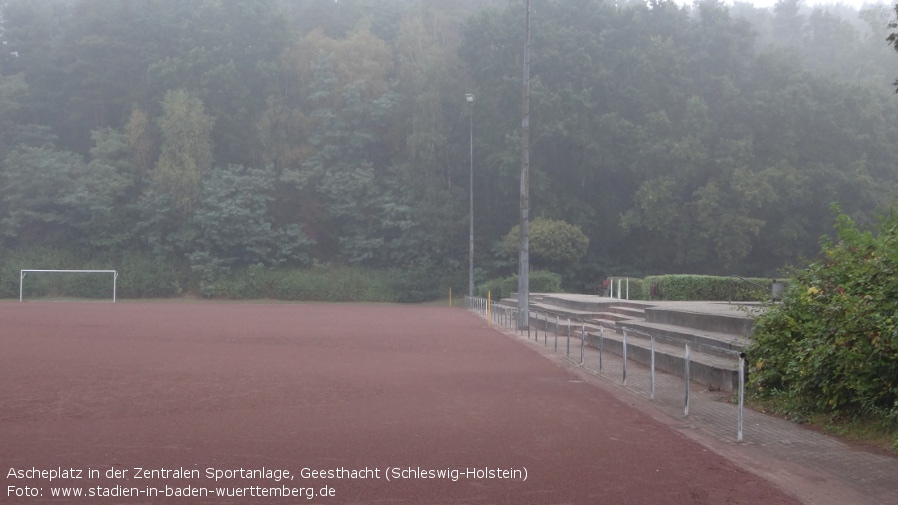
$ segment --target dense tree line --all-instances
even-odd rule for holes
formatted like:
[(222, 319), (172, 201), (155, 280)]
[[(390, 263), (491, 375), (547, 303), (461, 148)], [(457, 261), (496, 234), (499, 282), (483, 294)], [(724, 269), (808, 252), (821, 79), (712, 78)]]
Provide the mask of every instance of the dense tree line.
[[(402, 269), (426, 279), (465, 271), (467, 253), (469, 114), (473, 113), (476, 259), (480, 278), (505, 276), (516, 268), (502, 241), (517, 222), (523, 2), (494, 0), (232, 0), (0, 0), (0, 247), (7, 252), (59, 247), (87, 260), (141, 254), (210, 280), (234, 267), (333, 264)], [(890, 12), (887, 7), (809, 9), (795, 0), (782, 0), (771, 10), (704, 0), (687, 7), (668, 1), (533, 0), (533, 28), (531, 192), (533, 216), (570, 223), (584, 232), (590, 248), (578, 265), (558, 266), (574, 290), (605, 275), (671, 272), (765, 275), (814, 252), (818, 237), (831, 230), (833, 202), (863, 225), (893, 200), (898, 179), (898, 100), (892, 94), (898, 61), (886, 42)]]

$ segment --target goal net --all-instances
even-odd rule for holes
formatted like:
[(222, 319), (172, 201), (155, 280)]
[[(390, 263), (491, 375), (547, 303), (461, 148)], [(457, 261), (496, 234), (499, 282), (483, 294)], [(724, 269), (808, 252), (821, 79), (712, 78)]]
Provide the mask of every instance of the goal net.
[(77, 300), (116, 301), (117, 270), (50, 270), (22, 269), (20, 273), (20, 301), (31, 300), (51, 300), (58, 301)]

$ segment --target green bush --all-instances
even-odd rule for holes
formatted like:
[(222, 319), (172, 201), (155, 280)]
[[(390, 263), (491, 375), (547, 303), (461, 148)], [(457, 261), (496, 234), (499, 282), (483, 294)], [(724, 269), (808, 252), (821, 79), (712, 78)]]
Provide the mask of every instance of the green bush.
[[(23, 295), (25, 299), (32, 299), (45, 297), (60, 298), (113, 299), (113, 277), (111, 273), (80, 273), (58, 272), (49, 273), (41, 272), (28, 272), (22, 282)], [(17, 291), (14, 296), (19, 296)]]
[(505, 282), (506, 279), (492, 279), (479, 286), (477, 290), (477, 295), (485, 299), (489, 294), (493, 299), (498, 300), (507, 297), (512, 293), (517, 290), (517, 279), (515, 276), (515, 284), (514, 289), (510, 291), (506, 291)]
[(847, 216), (840, 216), (837, 221), (838, 243), (827, 240), (822, 241), (822, 259), (794, 273), (794, 281), (787, 289), (782, 303), (770, 307), (754, 324), (753, 344), (748, 351), (750, 363), (750, 388), (758, 395), (784, 400), (800, 413), (828, 412), (852, 416), (860, 414), (892, 420), (898, 427), (898, 230), (898, 213), (892, 212), (883, 220), (878, 235), (859, 231)]
[(357, 267), (343, 267), (300, 269), (276, 269), (250, 268), (227, 276), (227, 281), (216, 284), (216, 296), (230, 298), (271, 298), (285, 300), (347, 302), (391, 302), (412, 303), (433, 300), (448, 295), (448, 288), (453, 286), (455, 293), (463, 293), (460, 274), (442, 274), (434, 269), (422, 266), (417, 268), (398, 270), (380, 270)]
[(350, 267), (317, 268), (308, 270), (294, 269), (272, 269), (261, 267), (252, 267), (228, 272), (209, 282), (208, 289), (210, 297), (229, 299), (272, 299), (297, 301), (348, 302), (395, 302), (400, 300), (395, 288), (395, 273), (387, 270), (376, 270)]
[[(580, 227), (560, 220), (554, 220), (538, 217), (531, 221), (529, 225), (529, 248), (531, 265), (540, 268), (562, 269), (571, 267), (581, 260), (588, 250), (589, 240)], [(511, 258), (517, 258), (520, 239), (520, 226), (516, 225), (503, 239), (502, 243), (506, 254)]]
[[(69, 252), (62, 250), (50, 248), (27, 248), (29, 249), (5, 250), (0, 259), (0, 298), (19, 298), (20, 271), (24, 269), (80, 269), (85, 267)], [(62, 292), (67, 288), (85, 291), (88, 284), (95, 281), (81, 279), (79, 288), (79, 279), (61, 274), (53, 274), (37, 275), (26, 275), (25, 282), (28, 297), (35, 297), (46, 296)], [(64, 293), (75, 297), (76, 293)], [(111, 287), (111, 279), (107, 284)]]
[[(99, 273), (54, 273), (50, 274), (37, 274), (45, 277), (44, 282), (49, 288), (49, 296), (55, 296), (93, 299), (111, 299), (113, 295), (113, 274)], [(87, 265), (84, 269), (100, 269), (100, 268)]]
[[(730, 277), (697, 275), (662, 275), (643, 278), (641, 285), (641, 298), (647, 300), (661, 300), (684, 301), (698, 300), (705, 301), (762, 301), (770, 298), (771, 288), (772, 283), (771, 279), (750, 278), (748, 282)], [(634, 290), (631, 282), (631, 295)]]
[(467, 292), (467, 273), (456, 268), (441, 267), (428, 262), (424, 262), (399, 270), (391, 270), (392, 285), (399, 303), (415, 303), (436, 300), (448, 296), (448, 291), (451, 287), (455, 297), (462, 298)]
[(146, 253), (126, 252), (114, 264), (119, 273), (118, 284), (119, 296), (123, 298), (162, 298), (180, 295), (182, 290), (181, 275), (173, 265), (158, 260)]

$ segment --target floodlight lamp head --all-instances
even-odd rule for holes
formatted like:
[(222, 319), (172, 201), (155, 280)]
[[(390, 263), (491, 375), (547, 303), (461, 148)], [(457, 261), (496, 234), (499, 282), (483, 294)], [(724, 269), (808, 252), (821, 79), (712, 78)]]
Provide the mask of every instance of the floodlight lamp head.
[(475, 97), (474, 94), (470, 93), (468, 93), (465, 95), (467, 102), (474, 102)]

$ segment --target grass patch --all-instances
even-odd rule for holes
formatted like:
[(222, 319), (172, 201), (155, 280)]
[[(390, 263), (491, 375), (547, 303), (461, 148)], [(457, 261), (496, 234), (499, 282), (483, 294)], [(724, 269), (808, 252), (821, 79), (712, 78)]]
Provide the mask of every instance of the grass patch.
[(819, 415), (809, 419), (809, 424), (820, 428), (828, 434), (888, 451), (893, 455), (898, 455), (898, 426), (875, 418), (849, 418), (837, 415)]

